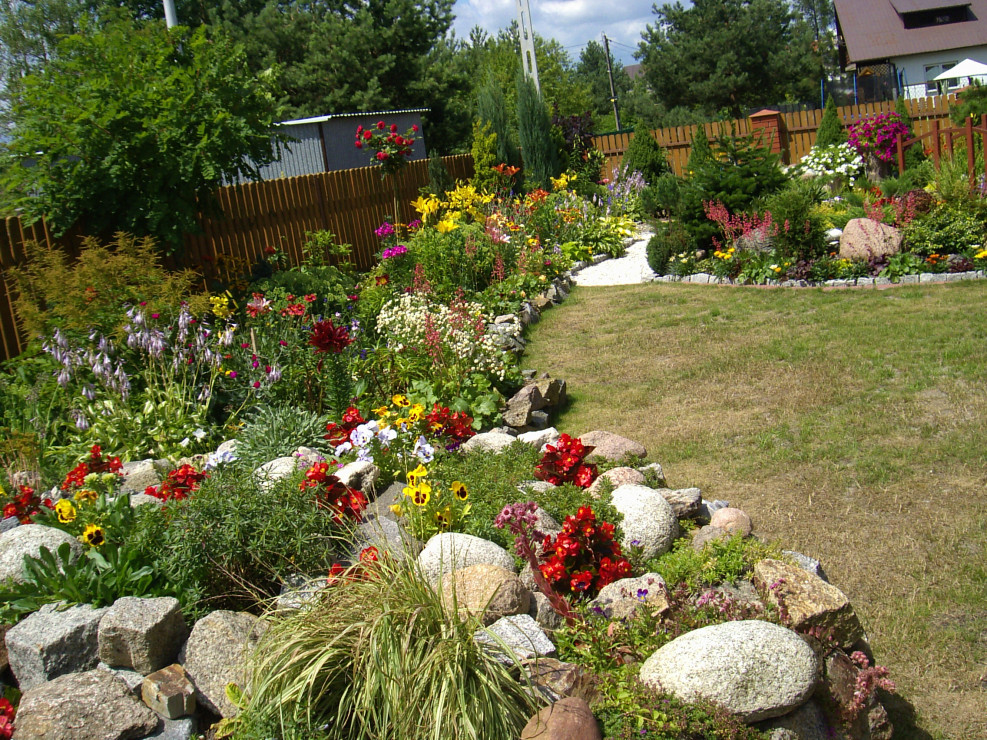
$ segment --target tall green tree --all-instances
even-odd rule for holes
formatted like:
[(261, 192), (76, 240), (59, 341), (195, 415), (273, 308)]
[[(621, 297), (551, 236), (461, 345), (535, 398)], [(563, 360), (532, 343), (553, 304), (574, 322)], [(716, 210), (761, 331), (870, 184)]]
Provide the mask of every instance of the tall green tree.
[(244, 52), (224, 35), (201, 27), (194, 32), (182, 27), (167, 31), (160, 22), (139, 26), (123, 20), (61, 39), (52, 58), (39, 70), (22, 77), (11, 98), (12, 140), (4, 149), (13, 163), (3, 174), (4, 195), (30, 218), (44, 216), (57, 235), (81, 220), (89, 234), (123, 230), (139, 236), (152, 235), (176, 249), (184, 232), (196, 229), (198, 211), (223, 179), (256, 175), (256, 168), (273, 160), (276, 148), (271, 135), (274, 106), (271, 75), (258, 78), (246, 73)]
[[(595, 116), (605, 116), (613, 112), (610, 82), (607, 64), (607, 54), (602, 44), (591, 39), (582, 51), (576, 67), (576, 77), (588, 87), (591, 98), (591, 110)], [(613, 71), (614, 87), (618, 100), (618, 104), (622, 104), (625, 97), (631, 88), (631, 80), (621, 64), (610, 54), (610, 60)]]
[(549, 186), (549, 178), (559, 175), (558, 148), (551, 135), (551, 121), (543, 99), (539, 95), (532, 80), (523, 74), (517, 77), (518, 121), (519, 138), (524, 165), (524, 175), (526, 186), (533, 188)]
[(700, 107), (710, 113), (725, 109), (735, 116), (742, 115), (744, 107), (777, 103), (787, 98), (811, 100), (819, 86), (819, 60), (812, 47), (813, 40), (806, 24), (797, 20), (785, 0), (697, 0), (687, 9), (679, 2), (654, 9), (658, 22), (647, 27), (638, 51), (648, 83), (661, 102), (669, 109), (677, 106)]

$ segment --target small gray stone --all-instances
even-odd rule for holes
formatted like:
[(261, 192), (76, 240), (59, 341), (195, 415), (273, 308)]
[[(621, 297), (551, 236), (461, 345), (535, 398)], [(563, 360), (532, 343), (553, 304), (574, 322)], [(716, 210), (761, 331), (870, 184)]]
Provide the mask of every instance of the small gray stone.
[(148, 459), (124, 463), (121, 468), (122, 477), (119, 488), (120, 493), (143, 493), (148, 486), (158, 486), (172, 467), (170, 461), (164, 459), (158, 460)]
[(371, 496), (380, 477), (380, 470), (372, 463), (365, 461), (355, 461), (345, 465), (333, 474), (345, 485), (362, 492), (367, 496)]
[(224, 441), (218, 445), (215, 451), (217, 455), (223, 455), (227, 453), (236, 454), (236, 449), (238, 445), (238, 441), (235, 439), (230, 439)]
[(547, 596), (535, 588), (531, 593), (531, 599), (529, 607), (529, 615), (545, 630), (549, 632), (553, 631), (562, 627), (564, 623), (564, 619), (552, 606), (550, 601)]
[(460, 448), (465, 452), (470, 452), (477, 450), (488, 452), (500, 452), (515, 441), (515, 437), (508, 434), (489, 432), (475, 435), (465, 442)]
[(518, 484), (517, 488), (522, 494), (527, 495), (534, 493), (541, 493), (556, 487), (554, 485), (546, 481), (524, 481)]
[(667, 598), (667, 591), (664, 580), (659, 573), (646, 573), (639, 577), (619, 579), (603, 587), (595, 598), (588, 603), (591, 608), (598, 608), (612, 619), (627, 619), (637, 614), (639, 606), (643, 605), (653, 613), (660, 613), (668, 610), (670, 605)]
[(807, 572), (820, 578), (828, 583), (828, 578), (825, 573), (819, 560), (795, 551), (787, 550), (783, 550), (782, 554), (786, 556), (791, 560), (799, 567)]
[(659, 462), (654, 462), (637, 468), (637, 470), (643, 474), (647, 480), (652, 480), (656, 483), (663, 486), (665, 485), (665, 478), (662, 466)]
[(197, 717), (194, 715), (172, 720), (165, 718), (162, 725), (158, 731), (153, 734), (146, 736), (144, 740), (192, 740), (198, 733), (199, 725)]
[(145, 675), (171, 664), (188, 635), (188, 630), (177, 599), (171, 597), (151, 598), (121, 597), (107, 610), (99, 626), (99, 658), (112, 667), (132, 668)]
[(680, 519), (690, 519), (697, 518), (701, 515), (702, 507), (701, 490), (697, 488), (690, 488), (673, 490), (665, 488), (658, 489), (659, 492), (671, 506), (676, 517)]
[(910, 274), (908, 275), (902, 275), (899, 281), (903, 284), (915, 284), (920, 282), (919, 275)]
[(24, 692), (17, 712), (15, 738), (21, 739), (42, 738), (46, 740), (125, 740), (129, 738), (144, 738), (159, 726), (159, 717), (134, 697), (124, 683), (109, 672), (95, 669), (84, 672), (68, 674), (38, 685)]
[(20, 520), (16, 517), (5, 517), (0, 523), (0, 534), (8, 531), (20, 525)]
[(561, 435), (555, 427), (548, 427), (548, 428), (521, 433), (517, 437), (518, 440), (531, 445), (540, 450), (546, 444), (555, 444)]
[(514, 558), (505, 550), (495, 543), (468, 534), (447, 532), (438, 534), (429, 539), (417, 560), (422, 573), (430, 582), (435, 583), (446, 573), (478, 564), (496, 565), (516, 573)]
[(306, 466), (299, 458), (292, 456), (283, 456), (263, 464), (254, 471), (254, 475), (264, 490), (270, 489), (278, 481), (291, 476)]
[(549, 656), (554, 655), (556, 648), (546, 634), (529, 614), (502, 617), (486, 630), (478, 630), (473, 637), (477, 643), (490, 646), (491, 651), (501, 661), (507, 663), (513, 662), (509, 656), (504, 653), (504, 647), (510, 650), (518, 661), (539, 656)]
[(380, 553), (387, 552), (397, 559), (403, 559), (409, 556), (416, 557), (421, 551), (424, 544), (412, 535), (398, 522), (386, 517), (367, 517), (357, 527), (354, 539), (354, 545), (352, 553), (352, 559), (356, 560), (362, 550), (368, 547), (375, 547)]
[(550, 418), (548, 411), (538, 410), (530, 412), (528, 425), (535, 430), (543, 430), (549, 427)]
[(700, 552), (710, 542), (729, 539), (730, 535), (727, 531), (721, 528), (710, 525), (705, 525), (693, 533), (692, 546), (695, 551)]
[(715, 702), (749, 722), (782, 716), (806, 701), (816, 687), (819, 677), (818, 659), (810, 646), (795, 632), (771, 623), (759, 620), (744, 620), (713, 625), (688, 632), (663, 646), (642, 664), (640, 677), (643, 682), (669, 692), (686, 702), (702, 697)]
[(8, 631), (5, 640), (8, 651), (10, 666), (22, 690), (33, 688), (64, 674), (73, 673), (94, 669), (98, 662), (98, 626), (107, 609), (94, 609), (89, 605), (77, 605), (60, 612), (54, 604), (47, 604)]
[(307, 604), (321, 591), (327, 586), (327, 577), (311, 577), (298, 574), (287, 577), (285, 583), (282, 584), (280, 593), (273, 603), (276, 611), (287, 611), (300, 609)]
[(42, 546), (54, 554), (63, 543), (67, 543), (71, 551), (70, 561), (74, 562), (82, 552), (82, 545), (75, 537), (62, 530), (37, 524), (28, 524), (18, 526), (0, 534), (0, 582), (10, 579), (18, 583), (24, 582), (23, 561), (24, 556), (38, 557)]
[(597, 430), (583, 434), (579, 438), (584, 445), (596, 448), (586, 458), (589, 462), (603, 460), (619, 462), (629, 456), (643, 458), (647, 457), (647, 449), (638, 443), (616, 434), (606, 431)]
[(164, 502), (162, 500), (144, 493), (132, 493), (130, 496), (130, 504), (132, 508), (145, 505), (150, 505), (163, 506)]

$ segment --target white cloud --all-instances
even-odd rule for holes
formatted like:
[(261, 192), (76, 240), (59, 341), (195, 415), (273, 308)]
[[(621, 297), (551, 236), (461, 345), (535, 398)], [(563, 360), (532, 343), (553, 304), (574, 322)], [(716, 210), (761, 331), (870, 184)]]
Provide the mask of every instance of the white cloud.
[[(567, 50), (574, 61), (578, 59), (581, 48), (590, 40), (601, 41), (601, 34), (605, 32), (612, 42), (611, 51), (618, 60), (625, 64), (634, 64), (633, 54), (641, 40), (641, 35), (647, 24), (653, 22), (652, 0), (633, 0), (621, 3), (602, 3), (597, 0), (529, 0), (534, 31), (545, 38), (554, 38)], [(477, 25), (493, 35), (517, 18), (515, 0), (457, 0), (453, 10), (456, 16), (454, 28), (458, 37), (468, 38), (470, 30)]]

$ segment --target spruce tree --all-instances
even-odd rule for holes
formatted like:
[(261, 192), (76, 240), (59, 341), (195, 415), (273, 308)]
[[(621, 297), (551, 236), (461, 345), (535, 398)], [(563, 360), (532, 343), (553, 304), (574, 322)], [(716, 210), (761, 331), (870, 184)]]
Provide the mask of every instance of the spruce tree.
[(532, 188), (548, 188), (550, 178), (559, 174), (558, 163), (558, 149), (553, 139), (548, 111), (532, 80), (523, 75), (519, 75), (517, 83), (518, 97), (518, 106), (519, 138), (524, 166), (525, 183)]
[(829, 146), (843, 143), (847, 141), (847, 136), (841, 120), (833, 97), (829, 94), (823, 116), (818, 129), (815, 143), (815, 147)]
[(660, 176), (671, 171), (665, 151), (657, 142), (648, 128), (639, 125), (636, 129), (633, 137), (622, 159), (622, 166), (631, 171), (640, 171), (648, 184), (654, 184)]
[(686, 167), (687, 174), (691, 175), (700, 170), (705, 163), (712, 161), (714, 157), (711, 146), (705, 131), (705, 127), (700, 123), (692, 140), (690, 153)]

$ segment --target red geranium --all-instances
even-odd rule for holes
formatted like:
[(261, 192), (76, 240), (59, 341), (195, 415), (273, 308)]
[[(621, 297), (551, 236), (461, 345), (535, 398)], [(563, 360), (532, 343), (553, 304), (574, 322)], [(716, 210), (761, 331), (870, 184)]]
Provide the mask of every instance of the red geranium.
[(452, 450), (458, 448), (463, 442), (474, 436), (475, 432), (472, 427), (473, 418), (464, 412), (451, 412), (449, 408), (435, 403), (431, 412), (425, 416), (429, 430), (435, 436), (445, 436), (449, 441), (446, 448)]
[(119, 457), (109, 457), (104, 459), (101, 452), (101, 448), (98, 444), (91, 447), (89, 458), (72, 469), (67, 475), (61, 486), (62, 490), (68, 490), (82, 487), (86, 476), (93, 473), (101, 474), (109, 472), (122, 476), (122, 464)]
[(542, 459), (535, 468), (535, 478), (554, 484), (572, 483), (582, 488), (590, 487), (598, 475), (597, 466), (582, 462), (595, 448), (583, 445), (579, 439), (575, 439), (563, 433), (555, 445), (548, 445)]

